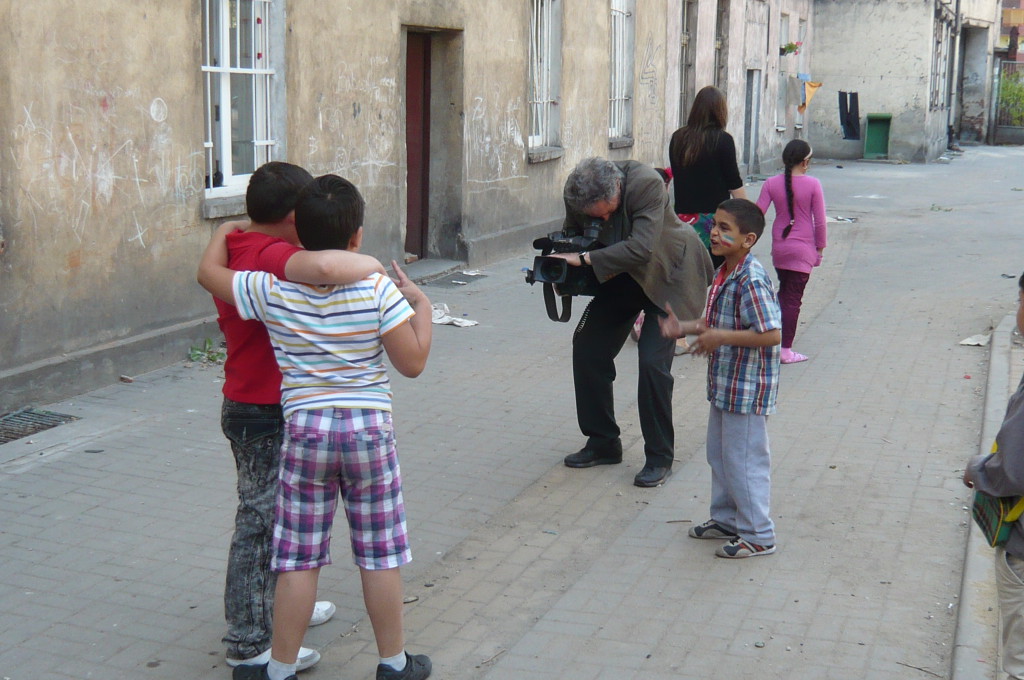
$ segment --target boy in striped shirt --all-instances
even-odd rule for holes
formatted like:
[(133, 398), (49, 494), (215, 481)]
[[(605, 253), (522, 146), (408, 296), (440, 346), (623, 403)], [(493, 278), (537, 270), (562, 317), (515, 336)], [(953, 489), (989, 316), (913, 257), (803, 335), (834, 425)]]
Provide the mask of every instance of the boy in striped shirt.
[(757, 205), (745, 199), (728, 199), (718, 206), (710, 234), (712, 253), (726, 258), (717, 271), (708, 298), (704, 319), (680, 321), (669, 308), (667, 317), (658, 321), (665, 337), (698, 336), (692, 347), (692, 353), (709, 356), (707, 395), (711, 403), (707, 435), (707, 458), (712, 470), (712, 494), (709, 520), (688, 530), (691, 538), (729, 540), (714, 553), (722, 558), (742, 558), (775, 553), (774, 524), (769, 515), (770, 491), (770, 452), (767, 431), (767, 416), (775, 411), (780, 361), (781, 312), (769, 275), (749, 251), (763, 232), (766, 219)]
[[(286, 423), (274, 533), (272, 567), (278, 574), (271, 659), (267, 665), (236, 667), (234, 680), (285, 680), (294, 677), (297, 656), (314, 604), (320, 566), (330, 563), (330, 533), (340, 491), (349, 523), (352, 549), (361, 577), (364, 596), (380, 655), (376, 680), (424, 680), (431, 672), (429, 657), (405, 653), (402, 612), (403, 592), (399, 567), (411, 560), (391, 414), (391, 390), (383, 360), (385, 352), (394, 368), (409, 378), (421, 374), (429, 352), (432, 334), (430, 300), (392, 261), (397, 282), (375, 273), (352, 285), (315, 286), (286, 282), (264, 272), (233, 272), (205, 256), (199, 270), (199, 282), (218, 298), (235, 304), (242, 318), (262, 320), (267, 327), (282, 374), (282, 405)], [(336, 175), (324, 175), (304, 189), (295, 208), (296, 231), (303, 246), (310, 251), (338, 248), (357, 251), (361, 245), (364, 202), (355, 186)]]

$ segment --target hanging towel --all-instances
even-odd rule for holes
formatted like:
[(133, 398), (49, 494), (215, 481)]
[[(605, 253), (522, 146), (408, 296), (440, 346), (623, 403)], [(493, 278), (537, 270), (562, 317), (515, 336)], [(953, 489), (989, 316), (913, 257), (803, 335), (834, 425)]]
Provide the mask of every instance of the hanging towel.
[(839, 91), (839, 109), (840, 121), (843, 131), (843, 138), (850, 140), (860, 140), (859, 100), (858, 93), (854, 92), (847, 92)]
[(822, 86), (822, 82), (817, 82), (805, 81), (803, 84), (803, 97), (798, 109), (799, 114), (804, 114), (809, 104), (813, 98), (817, 90)]

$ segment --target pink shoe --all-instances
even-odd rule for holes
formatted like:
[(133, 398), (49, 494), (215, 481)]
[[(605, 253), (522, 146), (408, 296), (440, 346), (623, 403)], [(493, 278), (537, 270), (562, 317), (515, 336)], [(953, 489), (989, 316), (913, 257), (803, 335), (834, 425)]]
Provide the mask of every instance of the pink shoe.
[(799, 353), (795, 352), (790, 348), (782, 348), (781, 353), (781, 363), (786, 364), (797, 363), (807, 361), (808, 357)]

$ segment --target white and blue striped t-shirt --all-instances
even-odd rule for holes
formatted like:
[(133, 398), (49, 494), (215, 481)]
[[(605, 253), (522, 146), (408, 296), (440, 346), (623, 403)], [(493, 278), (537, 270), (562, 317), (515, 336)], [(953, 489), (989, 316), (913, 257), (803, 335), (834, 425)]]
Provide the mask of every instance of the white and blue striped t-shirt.
[(383, 360), (384, 352), (381, 337), (408, 320), (415, 313), (389, 277), (375, 273), (357, 283), (343, 286), (313, 286), (285, 281), (265, 272), (237, 272), (233, 280), (233, 291), (239, 316), (244, 319), (259, 319), (266, 324), (282, 374), (282, 403), (285, 417), (298, 409), (355, 408), (391, 411), (391, 389)]

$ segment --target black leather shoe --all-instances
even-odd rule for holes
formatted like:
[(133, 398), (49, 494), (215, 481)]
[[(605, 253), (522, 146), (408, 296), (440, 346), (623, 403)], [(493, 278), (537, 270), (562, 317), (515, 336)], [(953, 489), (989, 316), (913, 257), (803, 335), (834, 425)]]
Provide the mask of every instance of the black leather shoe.
[(644, 468), (635, 476), (634, 485), (647, 488), (660, 486), (671, 476), (672, 472), (671, 467), (660, 467), (649, 464), (645, 464)]
[(567, 467), (574, 468), (587, 468), (599, 465), (605, 465), (618, 464), (622, 462), (622, 456), (621, 447), (614, 447), (600, 451), (584, 447), (584, 448), (577, 452), (569, 455), (564, 458), (564, 463)]

